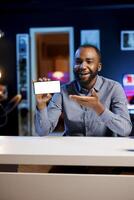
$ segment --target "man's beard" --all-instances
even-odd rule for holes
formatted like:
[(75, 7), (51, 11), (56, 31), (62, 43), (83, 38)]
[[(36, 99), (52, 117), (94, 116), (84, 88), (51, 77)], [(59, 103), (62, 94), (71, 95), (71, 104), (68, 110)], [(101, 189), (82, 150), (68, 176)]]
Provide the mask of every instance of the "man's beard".
[(94, 72), (90, 71), (89, 74), (89, 76), (87, 80), (82, 80), (84, 79), (80, 78), (80, 73), (79, 72), (75, 72), (75, 70), (73, 71), (74, 73), (75, 79), (83, 86), (85, 86), (91, 83), (94, 78), (98, 75), (98, 69)]

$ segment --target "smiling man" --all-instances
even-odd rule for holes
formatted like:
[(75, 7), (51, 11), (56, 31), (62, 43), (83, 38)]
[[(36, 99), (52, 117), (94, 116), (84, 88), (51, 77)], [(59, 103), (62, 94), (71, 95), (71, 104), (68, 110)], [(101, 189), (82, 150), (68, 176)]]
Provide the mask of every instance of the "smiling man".
[[(101, 58), (101, 54), (99, 50), (95, 46), (91, 45), (81, 45), (77, 50), (75, 54), (75, 58), (74, 69), (75, 80), (67, 84), (61, 86), (61, 93), (57, 93), (52, 96), (50, 94), (36, 95), (37, 108), (35, 114), (35, 128), (38, 135), (43, 136), (47, 135), (52, 132), (53, 132), (58, 122), (61, 112), (64, 116), (64, 124), (65, 130), (63, 135), (68, 136), (128, 136), (131, 132), (132, 126), (129, 115), (127, 107), (127, 100), (125, 94), (121, 85), (117, 82), (99, 75), (98, 74), (102, 67)], [(44, 77), (39, 79), (41, 80), (48, 81), (48, 79)]]

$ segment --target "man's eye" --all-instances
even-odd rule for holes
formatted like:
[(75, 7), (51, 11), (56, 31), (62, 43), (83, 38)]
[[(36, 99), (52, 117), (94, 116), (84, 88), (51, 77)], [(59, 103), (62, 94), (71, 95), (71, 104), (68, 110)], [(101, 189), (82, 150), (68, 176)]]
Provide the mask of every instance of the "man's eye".
[(76, 60), (75, 63), (77, 64), (81, 64), (83, 62), (80, 60)]
[(93, 63), (93, 60), (88, 60), (86, 61), (88, 65), (89, 64)]

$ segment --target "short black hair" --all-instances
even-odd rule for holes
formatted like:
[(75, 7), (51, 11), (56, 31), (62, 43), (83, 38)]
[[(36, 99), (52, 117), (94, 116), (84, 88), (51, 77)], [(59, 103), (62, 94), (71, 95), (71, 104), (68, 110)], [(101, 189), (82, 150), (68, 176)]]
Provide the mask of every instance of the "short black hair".
[(89, 44), (83, 44), (79, 46), (78, 49), (83, 48), (93, 48), (96, 52), (99, 57), (100, 63), (102, 60), (102, 58), (101, 53), (99, 49), (99, 47), (98, 49), (95, 45)]

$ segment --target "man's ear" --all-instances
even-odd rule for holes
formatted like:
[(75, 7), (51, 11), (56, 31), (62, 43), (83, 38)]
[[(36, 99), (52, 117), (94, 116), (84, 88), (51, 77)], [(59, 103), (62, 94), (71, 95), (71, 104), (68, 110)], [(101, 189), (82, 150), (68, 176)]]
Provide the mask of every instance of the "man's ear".
[(102, 67), (102, 63), (99, 63), (98, 70), (99, 71), (101, 71)]

